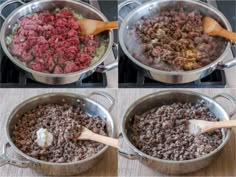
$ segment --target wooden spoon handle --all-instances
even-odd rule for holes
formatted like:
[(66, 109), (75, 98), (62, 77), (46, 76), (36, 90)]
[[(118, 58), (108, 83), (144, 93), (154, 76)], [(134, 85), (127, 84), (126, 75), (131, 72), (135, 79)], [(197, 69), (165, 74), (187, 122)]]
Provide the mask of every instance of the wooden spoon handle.
[(235, 32), (231, 32), (227, 30), (223, 29), (219, 32), (219, 36), (224, 37), (232, 41), (235, 41), (236, 43), (236, 33)]
[(113, 138), (101, 135), (100, 135), (93, 133), (93, 135), (88, 138), (90, 140), (102, 143), (103, 144), (105, 144), (113, 147), (118, 148), (118, 139)]
[(221, 128), (228, 128), (235, 127), (236, 125), (236, 120), (229, 120), (227, 121), (222, 121), (216, 122), (212, 122), (211, 125), (205, 128), (204, 129), (203, 131), (205, 132), (216, 129)]
[(104, 29), (108, 30), (109, 29), (117, 29), (118, 27), (118, 21), (112, 21), (108, 22), (105, 22)]

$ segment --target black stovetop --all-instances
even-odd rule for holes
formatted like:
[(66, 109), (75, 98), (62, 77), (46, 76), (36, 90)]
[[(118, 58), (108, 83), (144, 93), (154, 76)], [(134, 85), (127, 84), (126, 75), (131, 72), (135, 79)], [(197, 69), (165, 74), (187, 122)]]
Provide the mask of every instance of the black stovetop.
[[(14, 65), (8, 58), (0, 48), (0, 88), (42, 88), (46, 87), (61, 88), (61, 87), (76, 88), (80, 87), (81, 88), (103, 88), (107, 86), (107, 77), (105, 73), (98, 73), (96, 72), (87, 78), (76, 82), (71, 84), (56, 86), (58, 85), (48, 85), (37, 82), (32, 80), (28, 78), (26, 73)], [(117, 14), (116, 12), (117, 6), (114, 6), (114, 4), (108, 3), (104, 1), (99, 1), (99, 4), (102, 12), (106, 15), (109, 20), (113, 20), (117, 19)], [(9, 8), (5, 10), (5, 15), (9, 14), (9, 11), (18, 7), (18, 4), (14, 4), (9, 7)], [(24, 2), (29, 2), (32, 0), (24, 0)], [(4, 21), (1, 21), (0, 26), (1, 27), (3, 22)], [(3, 1), (4, 0), (0, 0), (0, 5)], [(90, 1), (86, 0), (84, 2), (90, 3), (88, 2)], [(115, 32), (115, 36), (116, 36), (117, 32)], [(114, 39), (117, 40), (117, 37)]]
[[(226, 87), (226, 81), (225, 72), (220, 70), (216, 70), (208, 76), (200, 80), (184, 84), (167, 84), (160, 82), (147, 78), (142, 70), (129, 59), (128, 58), (124, 53), (120, 47), (119, 58), (119, 87), (122, 88), (222, 88)], [(235, 30), (236, 23), (236, 14), (235, 7), (236, 9), (235, 1), (227, 1), (226, 5), (222, 1), (217, 1), (218, 8), (222, 11), (222, 12), (229, 20), (234, 31)], [(126, 8), (128, 11), (134, 7), (128, 7)], [(127, 10), (123, 13), (127, 14)], [(142, 2), (141, 0), (138, 1)], [(206, 0), (202, 0), (205, 1), (206, 3)]]
[(167, 84), (163, 83), (147, 78), (142, 70), (141, 70), (130, 60), (124, 55), (121, 55), (119, 61), (119, 87), (122, 88), (222, 88), (226, 86), (226, 79), (224, 71), (218, 70), (216, 70), (211, 74), (204, 78), (200, 80), (196, 80), (196, 81), (184, 84)]
[(98, 73), (93, 73), (92, 75), (85, 79), (76, 82), (71, 84), (63, 85), (49, 85), (40, 83), (32, 80), (27, 77), (26, 73), (18, 68), (4, 55), (2, 59), (1, 57), (0, 63), (1, 61), (0, 68), (0, 88), (46, 88), (51, 87), (56, 88), (54, 87), (61, 88), (65, 87), (72, 88), (79, 88), (77, 87), (84, 88), (102, 88), (107, 86), (107, 79), (106, 74)]

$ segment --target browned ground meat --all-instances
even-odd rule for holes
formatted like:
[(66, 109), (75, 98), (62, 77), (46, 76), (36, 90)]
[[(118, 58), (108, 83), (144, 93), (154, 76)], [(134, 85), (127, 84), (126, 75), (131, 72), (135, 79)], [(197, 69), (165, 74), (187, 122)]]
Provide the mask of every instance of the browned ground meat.
[[(77, 140), (76, 138), (80, 134), (81, 130), (81, 125), (87, 128), (96, 133), (103, 135), (107, 135), (106, 130), (106, 123), (100, 117), (96, 116), (90, 116), (83, 111), (80, 106), (76, 107), (71, 106), (67, 104), (62, 105), (54, 104), (48, 104), (46, 105), (41, 105), (34, 109), (29, 112), (25, 113), (21, 119), (20, 118), (13, 130), (12, 137), (14, 143), (20, 150), (28, 155), (41, 160), (52, 162), (56, 162), (60, 163), (65, 162), (71, 162), (80, 160), (85, 159), (92, 156), (102, 149), (104, 145), (93, 141)], [(46, 148), (39, 147), (36, 141), (37, 137), (36, 132), (41, 128), (46, 128), (49, 132), (53, 134), (53, 140), (52, 145)]]
[(224, 49), (224, 40), (218, 37), (211, 37), (207, 34), (204, 34), (202, 26), (202, 15), (197, 11), (188, 12), (182, 8), (178, 8), (170, 10), (163, 10), (155, 15), (142, 17), (139, 21), (138, 20), (129, 32), (130, 38), (134, 38), (136, 43), (140, 44), (140, 48), (128, 42), (127, 47), (134, 57), (143, 63), (157, 69), (169, 71), (182, 71), (198, 69), (210, 63), (219, 57)]
[(100, 44), (100, 42), (97, 36), (80, 36), (80, 25), (78, 19), (74, 17), (71, 11), (67, 9), (60, 9), (62, 10), (53, 13), (47, 12), (42, 12), (29, 16), (25, 16), (19, 19), (19, 23), (16, 30), (13, 35), (13, 40), (10, 45), (10, 50), (13, 56), (15, 56), (24, 63), (30, 68), (34, 70), (46, 73), (50, 73), (59, 74), (75, 72), (87, 68), (90, 64), (92, 59), (95, 55), (96, 49)]
[(187, 160), (197, 158), (205, 155), (209, 153), (218, 147), (222, 142), (222, 135), (220, 129), (214, 131), (210, 133), (202, 134), (198, 136), (194, 136), (189, 133), (188, 126), (188, 120), (193, 119), (205, 120), (212, 121), (216, 121), (218, 120), (213, 113), (210, 112), (209, 109), (201, 104), (181, 103), (174, 103), (170, 105), (164, 105), (160, 107), (155, 108), (140, 115), (135, 115), (132, 123), (131, 130), (130, 138), (133, 144), (140, 150), (146, 154), (155, 157), (162, 159), (169, 160)]

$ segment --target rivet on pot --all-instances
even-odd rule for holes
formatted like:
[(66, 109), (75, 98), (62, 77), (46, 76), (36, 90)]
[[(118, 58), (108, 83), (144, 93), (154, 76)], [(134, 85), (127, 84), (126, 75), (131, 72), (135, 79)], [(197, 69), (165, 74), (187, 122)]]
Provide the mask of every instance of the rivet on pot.
[(32, 10), (36, 9), (36, 7), (37, 6), (33, 5), (31, 7)]
[(153, 8), (153, 6), (150, 6), (148, 10), (151, 11)]

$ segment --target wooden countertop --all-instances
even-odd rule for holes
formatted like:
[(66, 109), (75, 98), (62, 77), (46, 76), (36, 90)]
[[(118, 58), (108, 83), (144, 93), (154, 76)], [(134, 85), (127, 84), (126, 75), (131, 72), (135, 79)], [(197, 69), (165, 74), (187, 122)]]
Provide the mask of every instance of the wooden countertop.
[[(236, 128), (233, 128), (233, 131), (229, 141), (224, 148), (222, 152), (212, 164), (204, 169), (198, 171), (187, 175), (190, 176), (236, 176), (236, 147)], [(118, 172), (119, 176), (169, 176), (167, 175), (158, 173), (148, 168), (139, 162), (135, 160), (128, 160), (120, 156), (119, 157), (118, 168)], [(118, 114), (121, 119), (127, 109), (134, 101), (143, 96), (153, 92), (158, 91), (157, 89), (120, 89), (118, 95), (119, 100), (118, 107)], [(197, 91), (201, 92), (209, 96), (213, 96), (219, 93), (228, 93), (236, 98), (236, 89), (232, 90), (226, 89), (198, 89)], [(223, 107), (230, 111), (232, 110), (232, 105), (227, 101), (223, 99), (219, 99), (219, 101)], [(120, 142), (120, 146), (124, 149), (129, 150), (127, 146), (121, 138)], [(236, 116), (233, 117), (236, 118)], [(193, 90), (195, 89), (190, 89)]]
[[(69, 92), (76, 93), (84, 95), (87, 95), (93, 91), (92, 88), (90, 91), (83, 89), (0, 89), (0, 95), (1, 99), (0, 106), (0, 123), (1, 127), (0, 132), (0, 153), (1, 155), (3, 145), (7, 142), (5, 133), (4, 129), (5, 123), (11, 111), (20, 103), (24, 100), (33, 96), (40, 94), (51, 92)], [(117, 176), (117, 151), (113, 148), (109, 148), (107, 152), (104, 155), (104, 157), (98, 164), (88, 171), (80, 175), (85, 176)], [(8, 165), (4, 165), (6, 166), (0, 167), (0, 176), (3, 177), (9, 176), (14, 177), (32, 176), (39, 177), (44, 176), (37, 173), (30, 169), (24, 169)], [(117, 118), (116, 106), (111, 113), (114, 118), (115, 126), (118, 123)], [(106, 91), (115, 98), (117, 97), (116, 91), (111, 89)], [(108, 105), (104, 98), (98, 97), (94, 97), (95, 100), (101, 100), (104, 104), (104, 102)], [(100, 91), (97, 88), (96, 91)]]
[[(117, 154), (116, 150), (110, 148), (105, 155), (103, 160), (93, 168), (86, 173), (80, 174), (83, 176), (117, 176), (117, 160), (118, 158), (118, 170), (119, 176), (167, 176), (154, 171), (146, 167), (137, 161), (128, 160), (122, 157), (117, 158)], [(13, 108), (21, 102), (26, 99), (39, 94), (51, 92), (72, 92), (87, 95), (92, 92), (87, 90), (81, 89), (38, 89), (0, 89), (1, 100), (0, 105), (0, 125), (4, 126), (6, 120)], [(228, 144), (225, 147), (222, 152), (216, 160), (208, 167), (204, 169), (188, 175), (189, 176), (236, 176), (236, 155), (235, 151), (236, 145), (236, 136), (235, 138), (236, 129), (233, 129), (233, 132)], [(119, 99), (117, 108), (112, 111), (112, 115), (116, 115), (118, 109), (118, 116), (113, 116), (115, 123), (116, 127), (118, 127), (118, 117), (121, 118), (129, 106), (137, 99), (145, 95), (159, 90), (155, 89), (119, 89), (118, 95)], [(7, 165), (0, 168), (0, 176), (13, 176), (17, 177), (28, 176), (43, 176), (35, 172), (30, 169), (23, 169)], [(218, 93), (222, 93), (223, 92), (228, 93), (236, 97), (236, 90), (224, 89), (199, 89), (195, 91), (198, 91), (204, 93), (210, 96), (214, 96)], [(0, 149), (6, 142), (6, 138), (5, 133), (3, 128), (1, 128), (0, 133)], [(232, 110), (232, 106), (229, 102), (219, 98), (219, 102), (228, 110)], [(117, 93), (115, 89), (110, 89), (106, 91), (116, 98), (117, 98)], [(128, 149), (122, 139), (120, 142), (121, 148)], [(99, 98), (95, 99), (104, 100)]]

